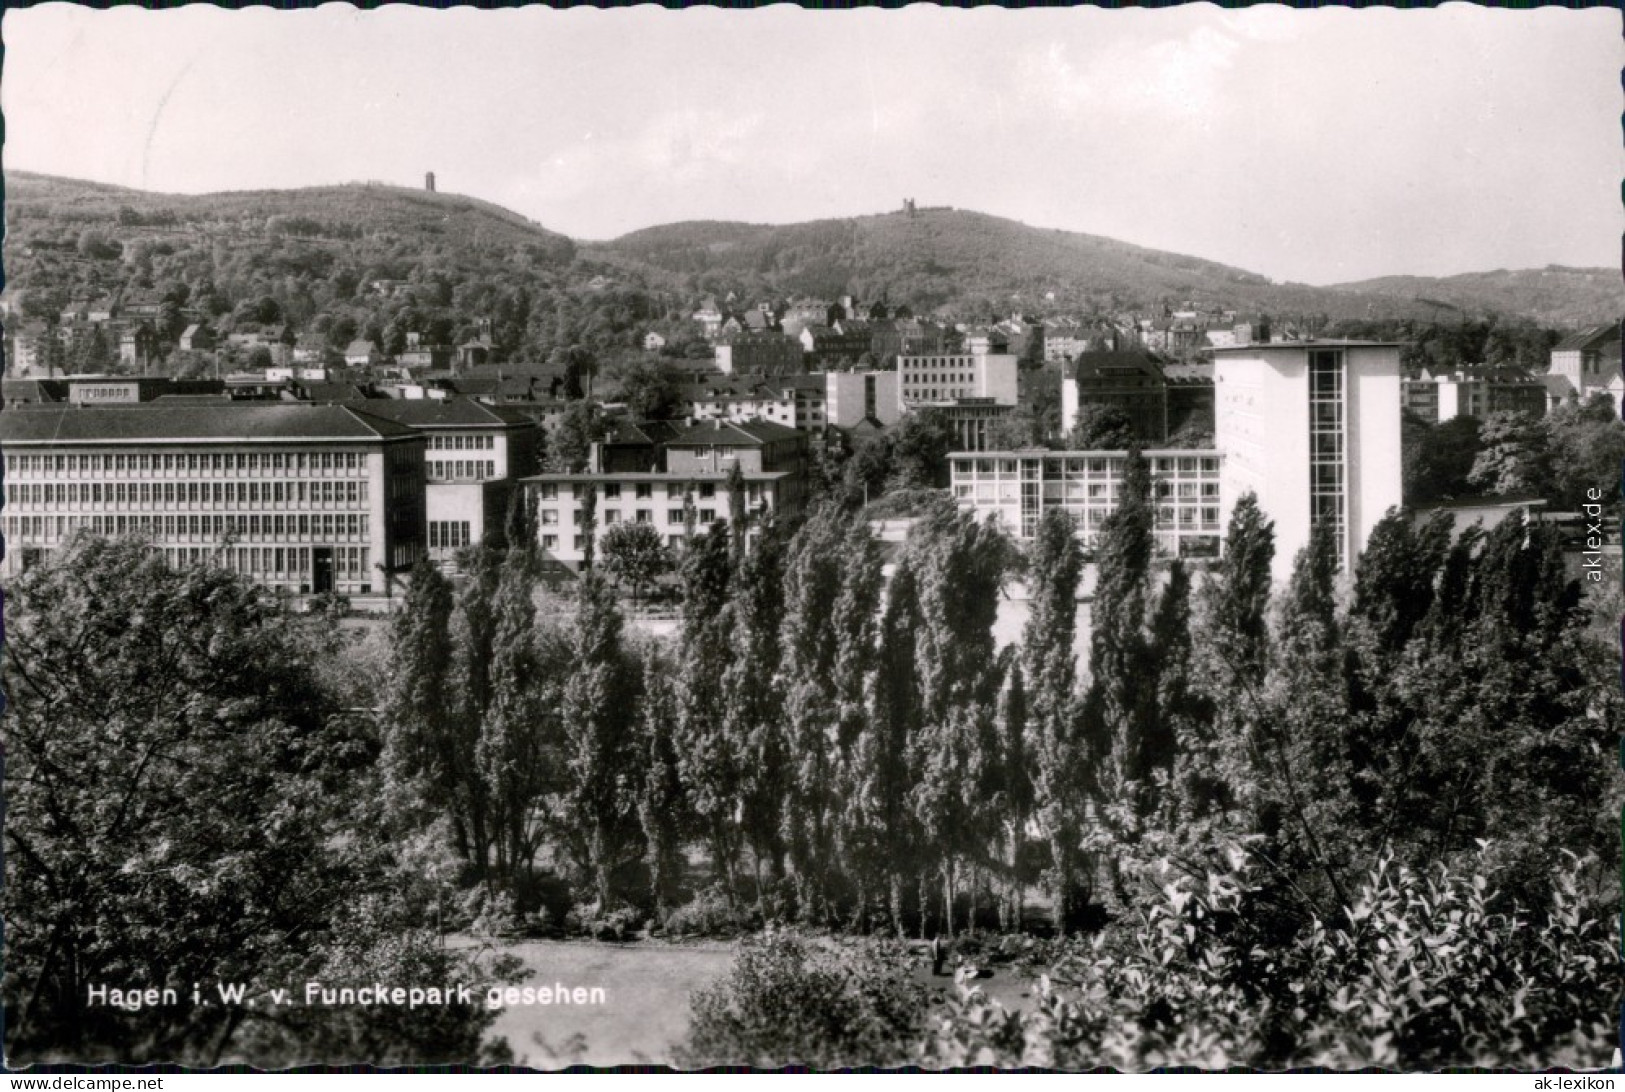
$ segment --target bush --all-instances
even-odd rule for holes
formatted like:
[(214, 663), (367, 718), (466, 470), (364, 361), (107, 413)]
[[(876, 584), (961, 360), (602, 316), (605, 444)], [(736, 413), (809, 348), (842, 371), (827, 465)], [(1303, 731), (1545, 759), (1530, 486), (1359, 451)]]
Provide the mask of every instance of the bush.
[(907, 955), (899, 945), (875, 942), (822, 952), (796, 936), (774, 931), (744, 940), (727, 979), (694, 995), (689, 1039), (675, 1051), (678, 1064), (686, 1069), (739, 1064), (771, 1069), (797, 1064), (823, 1069), (857, 1066), (897, 1066), (910, 1063), (924, 1030), (928, 999), (925, 987), (910, 975)]
[(928, 1034), (923, 1053), (929, 1064), (1144, 1069), (1162, 1066), (1228, 1066), (1426, 1069), (1469, 1066), (1492, 1068), (1593, 1068), (1607, 1063), (1619, 962), (1600, 920), (1585, 913), (1572, 881), (1562, 881), (1542, 914), (1498, 910), (1486, 876), (1442, 869), (1431, 878), (1379, 861), (1341, 922), (1316, 922), (1283, 946), (1256, 945), (1251, 923), (1252, 878), (1237, 858), (1231, 871), (1211, 873), (1200, 883), (1184, 875), (1167, 880), (1161, 901), (1093, 941), (1059, 946), (1050, 976), (1042, 977), (1033, 1011), (1012, 1014), (983, 996), (962, 972), (957, 996)]
[(728, 937), (737, 935), (751, 927), (751, 920), (745, 913), (730, 906), (726, 894), (720, 886), (713, 886), (700, 892), (689, 902), (675, 909), (668, 914), (665, 924), (666, 933), (673, 936)]
[(601, 912), (597, 903), (579, 905), (572, 909), (565, 919), (568, 930), (602, 941), (619, 942), (635, 939), (646, 919), (642, 912), (630, 907), (621, 907), (606, 914)]

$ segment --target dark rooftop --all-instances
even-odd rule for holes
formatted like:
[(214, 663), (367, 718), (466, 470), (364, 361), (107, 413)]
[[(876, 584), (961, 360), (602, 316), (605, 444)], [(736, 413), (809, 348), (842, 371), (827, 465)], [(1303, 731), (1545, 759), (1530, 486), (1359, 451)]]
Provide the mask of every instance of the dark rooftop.
[(413, 429), (345, 406), (253, 403), (199, 406), (49, 407), (22, 414), (0, 413), (0, 441), (7, 443), (112, 443), (132, 441), (160, 441), (375, 440), (418, 435)]

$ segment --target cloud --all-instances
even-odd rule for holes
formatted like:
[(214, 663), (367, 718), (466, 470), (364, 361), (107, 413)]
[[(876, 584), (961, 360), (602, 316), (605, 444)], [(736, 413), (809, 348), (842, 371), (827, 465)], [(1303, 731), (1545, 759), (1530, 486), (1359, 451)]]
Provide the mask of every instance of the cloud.
[(1069, 112), (1100, 111), (1169, 118), (1196, 118), (1223, 106), (1223, 88), (1242, 44), (1234, 36), (1204, 24), (1181, 37), (1112, 51), (1094, 50), (1094, 56), (1080, 60), (1067, 44), (1053, 41), (1038, 55), (1030, 55), (1022, 66), (1023, 80), (1030, 93)]

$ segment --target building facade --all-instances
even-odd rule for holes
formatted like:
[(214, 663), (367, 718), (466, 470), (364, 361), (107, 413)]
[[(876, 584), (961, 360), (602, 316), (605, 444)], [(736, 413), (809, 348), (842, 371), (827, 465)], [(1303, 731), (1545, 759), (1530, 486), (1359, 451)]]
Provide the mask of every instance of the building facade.
[(6, 460), (5, 555), (0, 571), (12, 577), (82, 532), (103, 536), (141, 535), (173, 564), (215, 563), (244, 574), (258, 583), (293, 594), (384, 592), (409, 571), (424, 549), (424, 439), (413, 429), (341, 406), (244, 405), (212, 407), (41, 408), (0, 413), (0, 440)]
[(597, 444), (585, 472), (536, 474), (523, 483), (536, 494), (539, 543), (545, 560), (575, 571), (585, 562), (589, 533), (596, 545), (618, 522), (651, 524), (670, 548), (679, 548), (688, 538), (731, 516), (730, 478), (736, 466), (743, 480), (743, 505), (753, 527), (767, 510), (787, 514), (799, 511), (805, 501), (808, 439), (800, 432), (764, 422), (744, 423), (709, 422), (695, 427), (667, 442), (650, 457), (657, 469), (633, 471), (607, 469)]
[(350, 404), (355, 410), (403, 425), (422, 435), (425, 441), (425, 543), (430, 559), (443, 567), (453, 569), (457, 550), (479, 543), (503, 524), (514, 482), (537, 471), (543, 431), (535, 421), (511, 407), (485, 405), (466, 399), (372, 399)]
[(777, 376), (803, 372), (803, 347), (796, 338), (775, 332), (737, 334), (717, 343), (714, 353), (715, 368), (724, 374)]
[(902, 408), (898, 371), (852, 371), (827, 373), (825, 377), (827, 424), (844, 429), (851, 428), (867, 418), (887, 427), (901, 418)]
[(1296, 554), (1309, 543), (1312, 529), (1323, 522), (1331, 528), (1337, 543), (1339, 563), (1347, 569), (1364, 548), (1373, 527), (1394, 506), (1401, 505), (1401, 346), (1396, 343), (1313, 340), (1240, 346), (1215, 351), (1216, 447), (1222, 454), (1223, 520), (1243, 494), (1251, 492), (1276, 527), (1275, 577), (1284, 581), (1290, 574)]
[[(1032, 541), (1045, 510), (1058, 507), (1074, 516), (1081, 541), (1088, 547), (1094, 545), (1108, 517), (1119, 505), (1127, 451), (1054, 451), (1030, 449), (1013, 451), (950, 454), (952, 494), (959, 505), (985, 519), (995, 519), (1021, 541)], [(1166, 557), (1211, 558), (1219, 556), (1223, 533), (1221, 490), (1222, 456), (1212, 450), (1170, 450), (1145, 451), (1152, 479), (1156, 542), (1159, 552)]]
[(1097, 406), (1119, 409), (1128, 417), (1138, 438), (1149, 443), (1160, 443), (1169, 435), (1168, 392), (1163, 373), (1155, 361), (1141, 349), (1091, 350), (1080, 353), (1064, 375), (1062, 390), (1062, 430), (1068, 434), (1075, 428), (1084, 407)]
[(999, 404), (1016, 405), (1019, 396), (1017, 359), (1013, 354), (968, 352), (953, 354), (904, 355), (898, 357), (897, 368), (900, 408), (905, 410), (920, 404), (967, 399), (991, 399)]

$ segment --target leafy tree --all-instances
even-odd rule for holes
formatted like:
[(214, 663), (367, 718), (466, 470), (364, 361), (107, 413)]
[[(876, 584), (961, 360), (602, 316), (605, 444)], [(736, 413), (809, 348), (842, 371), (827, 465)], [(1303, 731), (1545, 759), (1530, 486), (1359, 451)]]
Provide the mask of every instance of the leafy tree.
[(472, 857), (467, 811), (462, 807), (473, 760), (453, 706), (451, 618), (453, 607), (452, 587), (426, 556), (419, 556), (403, 606), (392, 620), (391, 664), (383, 718), (385, 729), (385, 761), (396, 786), (389, 799), (397, 805), (420, 804), (433, 816), (449, 816), (459, 852), (466, 860)]
[[(315, 666), (337, 650), (330, 632), (285, 613), (275, 597), (216, 566), (172, 569), (142, 544), (81, 538), (10, 584), (8, 589), (6, 770), (7, 1054), (14, 1063), (68, 1057), (86, 1061), (290, 1064), (326, 1045), (414, 1063), (448, 1060), (444, 1051), (474, 1051), (492, 1016), (478, 1007), (449, 1005), (432, 1028), (381, 1022), (366, 1041), (342, 1010), (315, 1009), (284, 1025), (272, 1013), (267, 990), (317, 978), (347, 951), (388, 982), (425, 970), (476, 985), (490, 979), (458, 956), (425, 947), (415, 922), (398, 919), (388, 939), (366, 928), (358, 911), (397, 883), (384, 853), (359, 836), (378, 788), (371, 771), (379, 743), (367, 718), (350, 715), (323, 688)], [(132, 1010), (85, 1001), (94, 985), (176, 990), (183, 1003)], [(257, 1005), (189, 1004), (193, 983), (242, 982)]]
[(1124, 411), (1115, 405), (1088, 404), (1079, 406), (1072, 430), (1067, 439), (1068, 447), (1073, 450), (1125, 450), (1138, 442), (1133, 420)]
[(636, 420), (663, 420), (682, 415), (683, 409), (683, 391), (684, 373), (669, 361), (658, 357), (643, 357), (622, 375), (620, 381), (620, 394)]
[(1564, 510), (1577, 511), (1596, 496), (1609, 506), (1616, 504), (1620, 496), (1620, 470), (1625, 461), (1625, 425), (1611, 396), (1604, 392), (1596, 392), (1585, 404), (1559, 406), (1546, 420), (1552, 471), (1552, 502)]
[(1404, 453), (1404, 496), (1407, 503), (1422, 504), (1472, 495), (1474, 488), (1468, 479), (1483, 448), (1480, 423), (1476, 418), (1458, 417), (1433, 425), (1406, 412), (1402, 422)]
[(836, 866), (835, 827), (838, 784), (835, 779), (840, 756), (837, 748), (835, 679), (838, 638), (833, 622), (843, 579), (841, 550), (845, 523), (837, 511), (826, 506), (804, 523), (790, 543), (778, 609), (782, 617), (780, 677), (784, 691), (790, 772), (784, 819), (784, 842), (795, 872), (798, 911), (805, 921), (825, 911), (830, 877)]
[(948, 483), (948, 453), (958, 445), (951, 425), (939, 414), (926, 410), (905, 415), (889, 433), (891, 472), (888, 488), (918, 488), (945, 487)]
[(1480, 433), (1481, 448), (1468, 475), (1469, 484), (1491, 493), (1503, 495), (1544, 495), (1551, 489), (1550, 453), (1547, 434), (1540, 421), (1524, 414), (1496, 411), (1484, 421)]
[(545, 463), (549, 472), (580, 473), (587, 468), (592, 443), (603, 438), (607, 430), (601, 411), (596, 404), (588, 400), (577, 400), (568, 405), (549, 434)]
[(937, 856), (943, 884), (945, 929), (953, 933), (956, 884), (964, 861), (980, 857), (991, 835), (990, 780), (998, 762), (995, 704), (1001, 681), (992, 632), (1010, 552), (997, 526), (977, 521), (968, 513), (934, 516), (911, 532), (908, 548), (913, 554), (919, 619), (915, 665), (921, 715), (915, 767), (919, 774), (911, 794), (911, 805)]
[[(917, 744), (920, 728), (920, 703), (915, 680), (919, 608), (913, 560), (905, 552), (891, 577), (879, 631), (876, 669), (868, 686), (869, 729), (861, 743), (856, 769), (862, 774), (856, 803), (877, 844), (879, 859), (883, 861), (891, 920), (899, 939), (904, 931), (904, 881), (928, 865), (930, 856), (911, 810), (909, 796), (915, 781)], [(922, 938), (925, 926), (923, 911), (920, 920)]]
[(884, 587), (880, 549), (865, 523), (851, 522), (839, 547), (841, 584), (831, 617), (836, 636), (831, 694), (835, 715), (835, 743), (839, 756), (837, 782), (841, 790), (837, 823), (837, 841), (855, 887), (857, 924), (866, 931), (871, 898), (880, 894), (884, 884), (884, 869), (881, 858), (885, 835), (876, 817), (863, 808), (864, 787), (882, 753), (867, 706), (875, 664)]
[(634, 600), (671, 567), (670, 555), (659, 533), (650, 523), (620, 522), (607, 529), (602, 543), (604, 572), (631, 590)]
[(780, 630), (783, 606), (785, 534), (768, 515), (752, 548), (736, 556), (728, 612), (732, 643), (731, 657), (720, 678), (724, 705), (724, 730), (741, 758), (740, 822), (751, 845), (759, 905), (766, 918), (767, 904), (761, 873), (765, 865), (772, 881), (783, 878), (784, 852), (781, 830), (790, 778), (790, 755), (784, 720), (784, 700), (776, 678), (781, 656)]

